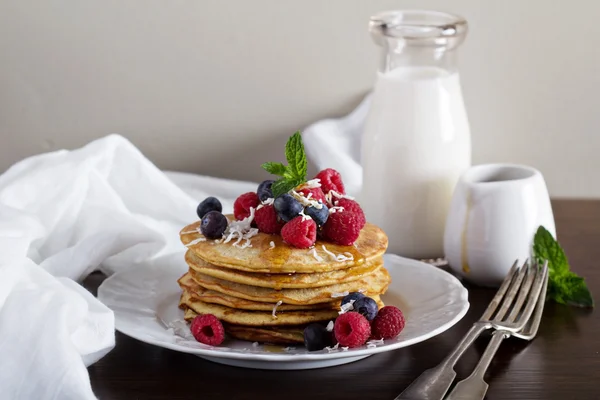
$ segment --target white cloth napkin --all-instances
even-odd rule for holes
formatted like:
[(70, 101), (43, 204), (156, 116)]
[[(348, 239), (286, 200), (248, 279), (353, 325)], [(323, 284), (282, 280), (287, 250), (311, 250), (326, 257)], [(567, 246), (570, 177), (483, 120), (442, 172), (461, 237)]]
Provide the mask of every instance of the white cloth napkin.
[[(257, 183), (233, 181), (180, 173), (162, 173), (129, 142), (119, 135), (110, 135), (73, 151), (61, 151), (34, 156), (16, 164), (0, 176), (0, 397), (13, 400), (24, 399), (94, 399), (86, 367), (100, 359), (114, 347), (114, 317), (112, 312), (77, 283), (97, 269), (110, 274), (134, 265), (183, 259), (184, 248), (179, 242), (178, 231), (196, 218), (195, 209), (199, 201), (212, 194), (220, 199), (226, 212), (231, 212), (234, 199), (241, 193), (256, 190)], [(304, 131), (307, 154), (319, 168), (332, 167), (340, 170), (351, 193), (360, 189), (359, 134), (367, 105), (366, 100), (348, 117), (316, 123)]]

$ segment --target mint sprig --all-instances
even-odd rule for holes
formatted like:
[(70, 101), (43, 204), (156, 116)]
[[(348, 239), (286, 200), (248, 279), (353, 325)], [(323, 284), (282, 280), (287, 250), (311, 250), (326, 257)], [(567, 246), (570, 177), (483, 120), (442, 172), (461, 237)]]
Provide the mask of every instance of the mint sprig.
[(287, 166), (281, 163), (269, 162), (262, 164), (262, 168), (270, 173), (282, 177), (272, 184), (271, 188), (274, 198), (280, 195), (288, 192), (306, 181), (307, 167), (307, 160), (300, 132), (298, 131), (288, 139), (285, 149), (285, 153), (288, 164)]
[(540, 225), (535, 235), (533, 249), (534, 256), (538, 263), (542, 264), (546, 260), (548, 261), (549, 275), (547, 297), (552, 300), (558, 303), (572, 305), (580, 307), (594, 307), (594, 302), (591, 294), (585, 283), (584, 279), (571, 271), (565, 252), (549, 231)]

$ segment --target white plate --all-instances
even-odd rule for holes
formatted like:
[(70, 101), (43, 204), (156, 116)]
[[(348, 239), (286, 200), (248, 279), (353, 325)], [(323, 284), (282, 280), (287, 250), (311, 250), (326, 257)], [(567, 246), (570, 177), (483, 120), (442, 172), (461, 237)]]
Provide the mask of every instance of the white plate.
[(393, 278), (387, 293), (382, 298), (386, 304), (398, 306), (405, 314), (406, 326), (399, 336), (374, 347), (364, 346), (347, 350), (309, 352), (302, 346), (287, 349), (280, 346), (256, 346), (250, 342), (230, 339), (217, 347), (208, 346), (195, 341), (183, 321), (183, 313), (178, 307), (180, 289), (176, 281), (185, 271), (156, 267), (134, 267), (126, 271), (115, 274), (104, 281), (98, 291), (98, 298), (115, 312), (116, 330), (144, 342), (177, 351), (195, 354), (208, 360), (224, 364), (250, 368), (287, 370), (319, 368), (349, 363), (371, 355), (404, 347), (426, 340), (447, 330), (461, 319), (469, 308), (467, 291), (455, 277), (431, 265), (393, 255), (385, 255), (384, 264)]

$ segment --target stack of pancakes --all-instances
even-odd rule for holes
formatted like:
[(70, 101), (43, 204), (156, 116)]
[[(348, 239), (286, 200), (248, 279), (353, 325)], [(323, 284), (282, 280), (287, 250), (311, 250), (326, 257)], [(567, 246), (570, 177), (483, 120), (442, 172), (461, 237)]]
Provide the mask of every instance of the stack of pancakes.
[(185, 258), (190, 270), (177, 281), (183, 290), (180, 301), (180, 307), (185, 310), (185, 320), (190, 321), (198, 314), (213, 314), (222, 321), (226, 331), (230, 336), (244, 340), (281, 344), (303, 343), (303, 327), (312, 322), (327, 322), (336, 318), (340, 309), (340, 297), (346, 293), (360, 291), (377, 301), (380, 307), (384, 306), (379, 296), (385, 292), (390, 282), (390, 276), (383, 266), (383, 255), (387, 247), (387, 237), (382, 230), (368, 222), (353, 246), (342, 246), (319, 240), (312, 249), (297, 249), (285, 243), (280, 236), (261, 233), (234, 246), (235, 240), (226, 243), (222, 240), (206, 239), (199, 231), (200, 221), (183, 228), (180, 234), (181, 240), (188, 248)]

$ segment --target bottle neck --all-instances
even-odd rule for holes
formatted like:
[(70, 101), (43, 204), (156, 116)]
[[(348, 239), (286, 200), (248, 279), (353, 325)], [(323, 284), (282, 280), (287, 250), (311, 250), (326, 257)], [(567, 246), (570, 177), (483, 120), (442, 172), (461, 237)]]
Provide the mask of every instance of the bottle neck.
[(380, 72), (383, 73), (389, 72), (398, 68), (434, 68), (441, 69), (449, 73), (454, 73), (458, 71), (457, 62), (457, 53), (456, 48), (448, 49), (438, 47), (434, 48), (426, 46), (408, 45), (403, 40), (396, 38), (384, 38), (381, 44), (381, 49)]

